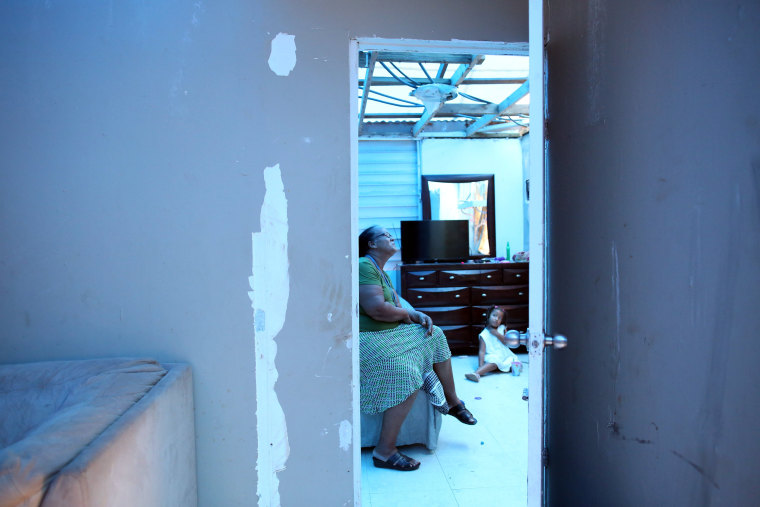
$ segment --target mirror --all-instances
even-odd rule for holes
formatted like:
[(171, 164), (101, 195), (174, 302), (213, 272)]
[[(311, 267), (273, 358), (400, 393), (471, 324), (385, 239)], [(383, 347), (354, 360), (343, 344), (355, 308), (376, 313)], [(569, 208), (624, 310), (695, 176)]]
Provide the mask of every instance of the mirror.
[(465, 219), (470, 222), (470, 233), (469, 237), (470, 247), (469, 253), (471, 258), (488, 257), (495, 257), (495, 247), (494, 174), (479, 175), (423, 175), (421, 192), (423, 220), (446, 220)]

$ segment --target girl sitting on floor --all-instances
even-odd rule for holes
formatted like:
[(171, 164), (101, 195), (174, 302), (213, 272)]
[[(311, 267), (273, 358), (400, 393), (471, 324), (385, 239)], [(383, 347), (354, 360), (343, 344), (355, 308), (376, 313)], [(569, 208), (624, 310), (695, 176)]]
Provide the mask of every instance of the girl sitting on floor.
[(479, 334), (479, 353), (478, 358), (479, 368), (473, 372), (465, 374), (465, 378), (478, 383), (482, 374), (498, 369), (503, 372), (508, 372), (515, 368), (517, 372), (521, 371), (522, 366), (517, 357), (508, 347), (505, 335), (506, 327), (502, 322), (504, 318), (504, 311), (496, 306), (492, 306), (487, 313), (485, 329)]

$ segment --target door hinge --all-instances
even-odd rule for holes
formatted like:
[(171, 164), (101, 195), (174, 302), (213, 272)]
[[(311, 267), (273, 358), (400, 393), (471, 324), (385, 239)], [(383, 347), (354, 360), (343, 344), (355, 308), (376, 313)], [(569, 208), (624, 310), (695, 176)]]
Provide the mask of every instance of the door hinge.
[(548, 448), (544, 447), (542, 450), (541, 455), (541, 459), (542, 465), (544, 468), (548, 468), (550, 464), (550, 457), (549, 453)]

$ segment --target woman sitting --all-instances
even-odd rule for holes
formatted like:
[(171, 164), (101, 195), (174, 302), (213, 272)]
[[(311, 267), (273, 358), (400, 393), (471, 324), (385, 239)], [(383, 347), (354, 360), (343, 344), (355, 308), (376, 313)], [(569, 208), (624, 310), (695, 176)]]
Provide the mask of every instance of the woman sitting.
[(398, 452), (396, 441), (402, 425), (427, 374), (433, 370), (440, 380), (448, 405), (452, 408), (447, 412), (466, 424), (476, 424), (476, 420), (456, 394), (450, 358), (451, 354), (445, 336), (439, 327), (434, 326), (431, 318), (407, 305), (404, 309), (401, 300), (383, 269), (385, 262), (397, 252), (394, 240), (386, 230), (378, 226), (372, 226), (362, 232), (359, 238), (360, 366), (360, 403), (362, 412), (369, 414), (384, 413), (379, 440), (373, 452), (373, 462), (376, 467), (405, 471), (417, 470), (419, 462)]

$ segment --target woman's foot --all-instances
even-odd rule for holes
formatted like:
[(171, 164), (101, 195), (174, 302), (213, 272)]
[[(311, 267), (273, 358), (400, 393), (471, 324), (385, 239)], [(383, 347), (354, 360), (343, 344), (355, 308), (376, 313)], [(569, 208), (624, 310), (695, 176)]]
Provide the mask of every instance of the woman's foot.
[(475, 382), (479, 382), (480, 378), (480, 376), (478, 373), (472, 372), (474, 373), (467, 373), (465, 374), (465, 378), (471, 381)]
[(469, 410), (465, 408), (464, 402), (460, 401), (460, 403), (456, 405), (449, 410), (448, 414), (454, 416), (461, 422), (465, 424), (472, 425), (476, 424), (477, 421)]
[(384, 458), (373, 450), (373, 463), (376, 468), (384, 468), (401, 471), (412, 471), (418, 469), (421, 463), (397, 451), (388, 457)]

